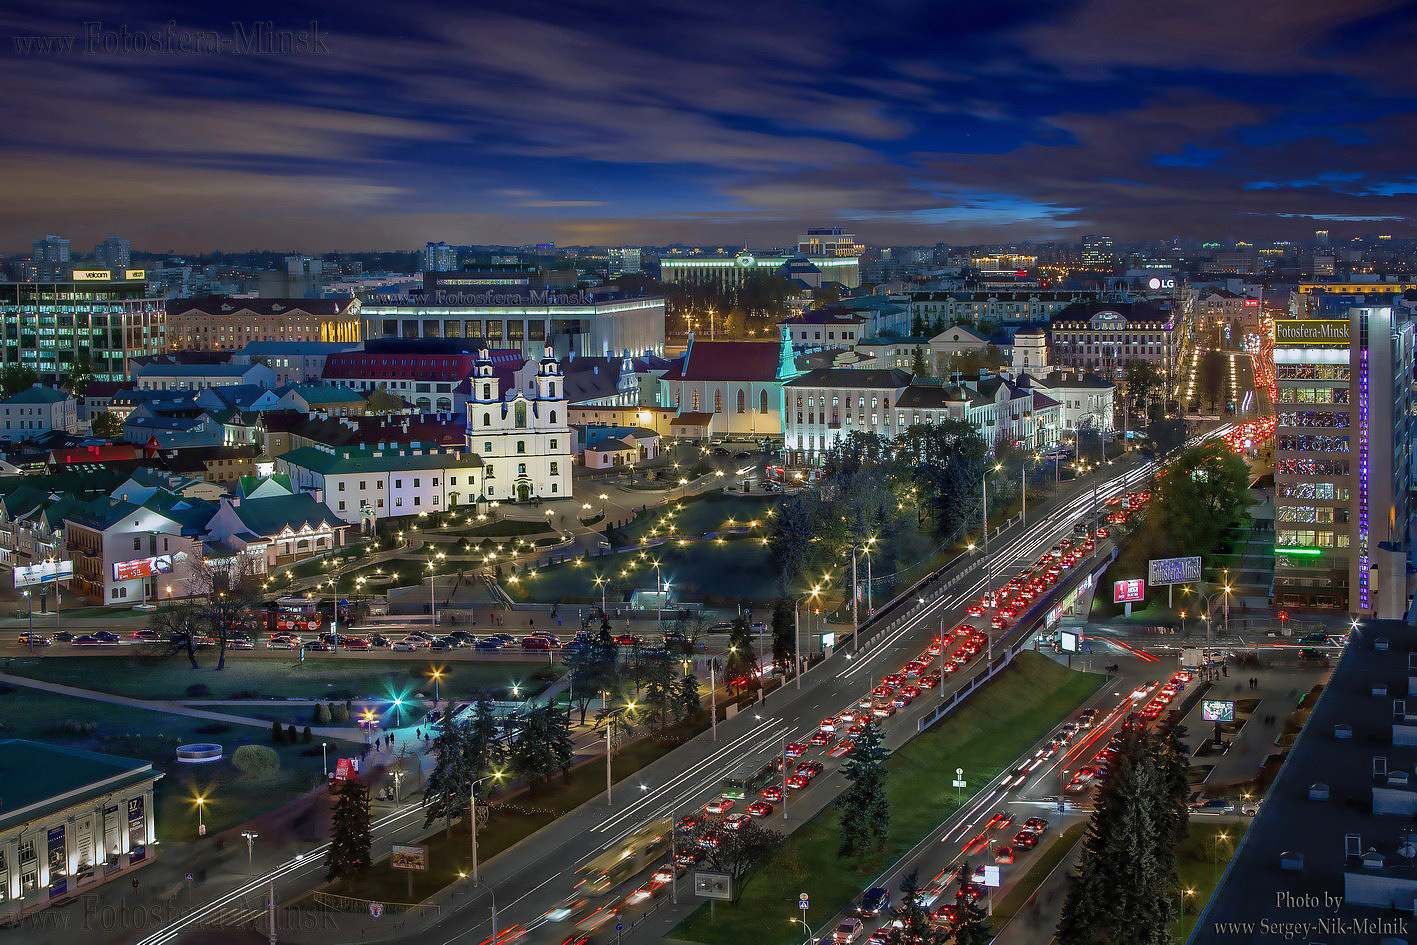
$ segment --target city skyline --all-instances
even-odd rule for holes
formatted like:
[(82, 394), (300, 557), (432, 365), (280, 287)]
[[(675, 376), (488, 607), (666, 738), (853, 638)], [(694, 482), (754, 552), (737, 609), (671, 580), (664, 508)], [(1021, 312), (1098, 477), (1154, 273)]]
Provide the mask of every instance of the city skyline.
[[(310, 252), (475, 243), (780, 245), (805, 226), (841, 224), (875, 245), (1073, 239), (1092, 230), (1125, 239), (1182, 237), (1302, 238), (1328, 226), (1415, 235), (1417, 182), (1402, 156), (1414, 133), (1411, 81), (1383, 63), (1415, 25), (1408, 7), (1374, 0), (1335, 7), (1309, 2), (1262, 10), (1204, 2), (1118, 11), (1095, 0), (1039, 12), (1023, 4), (930, 10), (902, 3), (867, 16), (859, 8), (657, 6), (626, 18), (621, 7), (525, 4), (515, 15), (484, 6), (451, 13), (415, 3), (375, 14), (252, 8), (240, 25), (155, 3), (129, 7), (121, 19), (84, 3), (11, 6), (5, 14), (8, 141), (0, 150), (7, 188), (3, 250), (20, 253), (43, 233), (62, 233), (84, 248), (118, 232), (146, 251), (278, 248)], [(261, 50), (183, 51), (191, 37), (256, 44)], [(266, 45), (303, 37), (297, 52), (267, 53)]]

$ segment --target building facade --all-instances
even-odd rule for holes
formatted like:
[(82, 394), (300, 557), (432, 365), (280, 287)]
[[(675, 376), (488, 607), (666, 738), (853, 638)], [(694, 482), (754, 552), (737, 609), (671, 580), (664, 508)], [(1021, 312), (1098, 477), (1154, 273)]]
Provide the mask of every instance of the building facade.
[(1123, 379), (1127, 364), (1134, 360), (1148, 360), (1161, 378), (1166, 379), (1168, 390), (1175, 375), (1178, 346), (1178, 325), (1172, 311), (1153, 303), (1136, 302), (1132, 303), (1092, 303), (1070, 306), (1055, 316), (1049, 327), (1049, 338), (1053, 361), (1057, 365), (1094, 373), (1107, 380), (1117, 382)]
[(142, 277), (115, 279), (106, 269), (76, 274), (96, 277), (67, 282), (21, 283), (0, 283), (0, 317), (3, 321), (2, 366), (18, 365), (34, 369), (41, 383), (52, 385), (68, 382), (78, 369), (87, 367), (95, 381), (119, 381), (128, 379), (134, 371), (133, 359), (163, 353), (165, 342), (165, 315), (163, 299), (149, 297)]
[(467, 451), (483, 458), (482, 498), (495, 501), (570, 498), (574, 455), (564, 377), (550, 345), (546, 345), (531, 392), (515, 387), (500, 393), (492, 362), (485, 351), (476, 364), (467, 405)]
[(306, 447), (289, 451), (275, 458), (276, 472), (288, 477), (294, 488), (309, 491), (333, 511), (344, 523), (357, 524), (364, 518), (393, 518), (439, 512), (470, 505), (481, 499), (482, 459), (459, 448), (441, 449), (416, 444), (404, 447), (372, 445), (334, 450)]
[(360, 313), (361, 304), (358, 299), (286, 298), (247, 299), (213, 296), (204, 298), (175, 299), (166, 303), (168, 332), (167, 340), (172, 350), (238, 351), (255, 342), (358, 342), (362, 340)]
[(535, 290), (521, 287), (484, 289), (478, 285), (465, 292), (441, 290), (416, 296), (370, 300), (362, 309), (365, 338), (442, 339), (480, 339), (490, 348), (514, 348), (529, 357), (538, 357), (549, 343), (557, 356), (663, 353), (665, 313), (663, 297), (623, 296), (613, 292)]
[(799, 373), (785, 327), (778, 341), (704, 341), (691, 336), (687, 351), (660, 379), (660, 404), (678, 409), (680, 415), (710, 414), (709, 434), (776, 438), (783, 435), (783, 384)]
[(660, 261), (661, 279), (667, 283), (695, 282), (716, 284), (726, 288), (741, 285), (749, 273), (762, 272), (773, 274), (786, 271), (790, 264), (805, 263), (817, 271), (807, 282), (817, 286), (827, 283), (836, 283), (847, 288), (860, 287), (859, 256), (820, 255), (771, 253), (755, 254), (744, 251), (736, 255), (712, 255), (677, 257), (662, 257)]
[[(1339, 610), (1358, 615), (1403, 616), (1378, 613), (1380, 596), (1406, 600), (1406, 567), (1379, 567), (1394, 560), (1386, 551), (1409, 548), (1409, 495), (1412, 478), (1413, 324), (1386, 305), (1362, 305), (1306, 319), (1282, 319), (1275, 322), (1276, 418), (1276, 499), (1275, 596), (1277, 605)], [(1393, 582), (1404, 584), (1398, 595)]]
[(32, 439), (52, 431), (76, 432), (80, 430), (77, 402), (73, 397), (57, 389), (35, 385), (30, 388), (0, 400), (0, 440), (12, 441)]
[[(154, 786), (163, 775), (147, 761), (24, 740), (0, 740), (0, 769), (14, 774), (7, 782), (4, 812), (0, 816), (0, 921), (17, 922), (23, 917), (83, 895), (110, 880), (126, 880), (132, 870), (154, 861), (157, 851)], [(25, 777), (27, 771), (43, 776)]]

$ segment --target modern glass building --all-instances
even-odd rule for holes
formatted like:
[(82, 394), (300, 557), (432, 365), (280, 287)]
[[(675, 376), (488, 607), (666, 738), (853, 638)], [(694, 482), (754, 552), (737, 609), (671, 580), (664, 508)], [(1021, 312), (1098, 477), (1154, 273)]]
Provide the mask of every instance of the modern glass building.
[(41, 383), (54, 384), (67, 380), (75, 371), (87, 368), (95, 380), (116, 381), (127, 379), (133, 372), (132, 359), (162, 353), (165, 344), (165, 300), (149, 295), (143, 270), (75, 270), (71, 282), (0, 283), (0, 315), (3, 319), (4, 333), (0, 359), (2, 366), (23, 365), (35, 370)]
[(1314, 317), (1275, 321), (1276, 416), (1276, 510), (1275, 601), (1280, 606), (1330, 609), (1371, 616), (1405, 606), (1412, 448), (1413, 324), (1387, 305), (1320, 306)]

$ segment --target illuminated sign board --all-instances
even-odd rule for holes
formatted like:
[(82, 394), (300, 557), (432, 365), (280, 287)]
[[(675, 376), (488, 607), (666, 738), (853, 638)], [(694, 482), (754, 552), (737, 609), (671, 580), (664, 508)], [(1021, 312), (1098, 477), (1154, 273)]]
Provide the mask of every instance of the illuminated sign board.
[(1061, 630), (1059, 633), (1059, 649), (1064, 652), (1077, 652), (1079, 649), (1079, 635), (1076, 631)]
[(18, 566), (14, 567), (14, 584), (15, 588), (68, 580), (74, 576), (74, 566), (72, 561), (46, 561), (34, 565)]
[(1209, 722), (1233, 722), (1235, 718), (1235, 705), (1234, 701), (1202, 700), (1202, 720)]
[(106, 269), (94, 270), (88, 270), (74, 269), (72, 275), (72, 281), (80, 282), (83, 281), (112, 281), (112, 272)]
[(128, 269), (124, 271), (124, 278), (130, 280), (146, 280), (146, 270), (140, 269)]
[(121, 562), (117, 562), (113, 564), (114, 581), (123, 581), (149, 577), (156, 574), (171, 573), (173, 568), (173, 559), (171, 555), (162, 555)]
[(1143, 601), (1145, 593), (1145, 581), (1138, 579), (1131, 579), (1114, 582), (1114, 603), (1126, 603)]
[(1148, 563), (1148, 581), (1153, 587), (1179, 584), (1198, 583), (1201, 579), (1201, 556), (1166, 559), (1151, 559)]
[(1349, 321), (1340, 319), (1298, 319), (1296, 320), (1279, 320), (1274, 323), (1276, 347), (1344, 346), (1349, 344)]
[(1153, 290), (1166, 289), (1174, 289), (1176, 285), (1175, 279), (1171, 278), (1164, 279), (1156, 277), (1151, 277), (1148, 282), (1148, 287)]

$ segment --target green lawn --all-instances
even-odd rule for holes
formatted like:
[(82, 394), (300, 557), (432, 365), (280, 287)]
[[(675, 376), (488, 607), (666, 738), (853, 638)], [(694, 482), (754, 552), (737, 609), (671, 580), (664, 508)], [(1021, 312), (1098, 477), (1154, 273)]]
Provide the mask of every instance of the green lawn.
[(888, 795), (892, 813), (890, 838), (883, 852), (859, 864), (837, 858), (838, 820), (831, 807), (793, 835), (766, 868), (749, 878), (737, 903), (718, 905), (713, 923), (707, 905), (700, 908), (676, 928), (672, 937), (717, 945), (752, 942), (756, 945), (795, 945), (799, 938), (785, 919), (801, 891), (810, 894), (819, 915), (842, 907), (886, 866), (901, 856), (957, 807), (955, 789), (949, 786), (955, 767), (963, 767), (970, 784), (983, 787), (1097, 689), (1105, 677), (1071, 671), (1041, 655), (1025, 651), (1009, 669), (941, 723), (900, 748), (889, 761)]
[[(1188, 838), (1181, 847), (1178, 866), (1182, 891), (1192, 890), (1194, 894), (1184, 896), (1185, 902), (1177, 942), (1186, 942), (1196, 922), (1215, 890), (1217, 877), (1223, 874), (1252, 818), (1241, 817), (1232, 819), (1218, 819), (1192, 820), (1189, 825)], [(1225, 839), (1218, 839), (1219, 834), (1224, 834)]]
[[(479, 849), (482, 865), (504, 850), (604, 791), (604, 758), (573, 769), (567, 781), (558, 779), (501, 803), (494, 799), (491, 819), (479, 831)], [(420, 902), (470, 871), (470, 837), (465, 817), (423, 841), (428, 845), (430, 870), (413, 874), (413, 899), (409, 899), (405, 872), (391, 869), (387, 860), (374, 865), (366, 875), (353, 882), (338, 881), (325, 890), (341, 895), (387, 902)], [(707, 713), (696, 719), (681, 722), (660, 735), (650, 735), (618, 749), (613, 762), (613, 775), (617, 782), (653, 762), (708, 726)]]
[(702, 497), (691, 497), (686, 501), (672, 502), (665, 506), (646, 511), (625, 527), (611, 530), (610, 539), (616, 547), (640, 543), (652, 530), (658, 533), (691, 536), (717, 532), (732, 523), (741, 524), (755, 520), (766, 526), (768, 512), (780, 502), (780, 498), (731, 495), (715, 491)]
[[(204, 819), (210, 833), (224, 830), (296, 798), (322, 782), (320, 744), (274, 746), (281, 756), (281, 769), (275, 777), (262, 781), (249, 781), (224, 760), (210, 765), (185, 765), (174, 762), (176, 746), (196, 742), (221, 743), (228, 759), (238, 746), (249, 743), (271, 744), (266, 730), (237, 725), (226, 727), (205, 720), (50, 693), (24, 687), (0, 686), (0, 735), (148, 760), (166, 775), (156, 785), (158, 837), (163, 840), (194, 838), (197, 824), (193, 796), (207, 796)], [(345, 742), (330, 744), (329, 756), (332, 764)], [(92, 723), (93, 731), (81, 730)]]
[[(201, 656), (203, 667), (193, 671), (183, 657), (107, 656), (56, 656), (12, 658), (0, 662), (4, 671), (46, 681), (82, 687), (142, 699), (177, 700), (189, 698), (241, 698), (271, 696), (319, 699), (341, 699), (419, 692), (432, 696), (433, 688), (428, 673), (435, 666), (443, 667), (442, 696), (464, 697), (481, 690), (507, 688), (514, 684), (537, 691), (545, 685), (536, 675), (549, 669), (544, 661), (477, 663), (439, 659), (404, 661), (307, 656), (303, 663), (295, 659), (244, 658), (240, 653), (228, 656), (226, 668), (219, 672), (214, 669), (215, 657)], [(205, 685), (209, 692), (197, 696), (189, 688)]]

